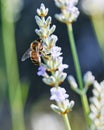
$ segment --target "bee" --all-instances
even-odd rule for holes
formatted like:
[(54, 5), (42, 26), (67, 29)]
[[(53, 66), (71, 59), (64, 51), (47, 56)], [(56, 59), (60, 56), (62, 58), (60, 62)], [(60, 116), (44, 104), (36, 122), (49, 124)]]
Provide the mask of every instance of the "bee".
[(43, 49), (42, 42), (42, 41), (43, 40), (39, 39), (34, 41), (30, 44), (30, 47), (23, 55), (21, 59), (21, 61), (25, 61), (26, 59), (30, 58), (32, 62), (36, 65), (40, 65), (41, 63), (41, 53)]

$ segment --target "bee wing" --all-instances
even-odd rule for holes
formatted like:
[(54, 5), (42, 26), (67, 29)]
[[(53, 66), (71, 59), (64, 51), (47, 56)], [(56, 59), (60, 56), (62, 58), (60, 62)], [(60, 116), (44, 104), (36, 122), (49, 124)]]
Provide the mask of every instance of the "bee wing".
[(30, 58), (30, 54), (32, 50), (30, 47), (23, 55), (21, 59), (21, 61), (25, 61), (26, 59)]

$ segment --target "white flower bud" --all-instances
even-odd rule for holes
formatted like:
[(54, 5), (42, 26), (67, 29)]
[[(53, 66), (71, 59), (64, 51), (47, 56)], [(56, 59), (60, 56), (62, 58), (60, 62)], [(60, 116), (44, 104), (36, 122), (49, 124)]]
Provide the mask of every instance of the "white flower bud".
[(55, 31), (56, 27), (54, 24), (50, 29), (49, 31), (49, 35), (50, 35)]
[(42, 17), (45, 17), (48, 13), (48, 8), (45, 8), (44, 4), (42, 3), (39, 10), (38, 8), (37, 10), (37, 14)]
[(52, 76), (48, 76), (50, 77), (45, 77), (42, 79), (45, 84), (46, 82), (46, 84), (51, 86), (55, 86), (56, 82), (56, 79)]
[(37, 23), (39, 27), (40, 25), (40, 27), (44, 25), (41, 19), (39, 18), (41, 17), (35, 16), (36, 23)]
[(50, 106), (52, 110), (59, 114), (63, 111), (61, 110), (60, 109), (57, 105), (53, 104), (50, 105)]
[(77, 82), (76, 84), (75, 78), (71, 75), (68, 76), (68, 81), (72, 89), (77, 89), (78, 87)]
[(75, 104), (75, 102), (74, 101), (70, 101), (68, 105), (67, 104), (67, 108), (68, 110), (69, 108), (70, 112)]
[(84, 75), (84, 79), (83, 77), (85, 85), (88, 87), (92, 84), (93, 84), (93, 83), (95, 79), (95, 77), (91, 74), (93, 73), (89, 71)]
[(46, 20), (47, 25), (50, 25), (52, 20), (53, 19), (49, 16)]

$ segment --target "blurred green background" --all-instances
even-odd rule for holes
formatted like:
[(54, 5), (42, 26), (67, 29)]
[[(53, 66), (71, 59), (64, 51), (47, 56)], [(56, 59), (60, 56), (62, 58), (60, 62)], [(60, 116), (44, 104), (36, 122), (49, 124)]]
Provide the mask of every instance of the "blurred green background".
[[(53, 22), (57, 27), (55, 33), (59, 39), (57, 45), (62, 47), (62, 50), (64, 59), (64, 63), (69, 64), (69, 69), (66, 70), (67, 73), (75, 76), (75, 73), (72, 56), (68, 42), (68, 38), (66, 26), (58, 21), (54, 18), (54, 14), (59, 12), (59, 11), (54, 4), (54, 1), (46, 0), (42, 1), (42, 0), (35, 1), (37, 0), (0, 0), (0, 130), (19, 130), (29, 130), (27, 129), (39, 130), (44, 127), (45, 130), (51, 129), (56, 130), (56, 129), (65, 130), (64, 126), (60, 116), (58, 116), (51, 111), (50, 106), (51, 102), (49, 100), (49, 87), (42, 83), (41, 77), (37, 77), (37, 68), (39, 67), (33, 65), (29, 59), (24, 62), (21, 62), (21, 58), (25, 51), (29, 48), (30, 44), (33, 40), (37, 38), (34, 30), (38, 27), (37, 26), (34, 17), (36, 14), (36, 9), (40, 7), (40, 3), (44, 3), (49, 9), (49, 15), (52, 16)], [(80, 14), (79, 18), (73, 25), (74, 32), (77, 49), (82, 72), (82, 74), (90, 70), (95, 76), (98, 81), (102, 81), (104, 78), (104, 71), (103, 54), (100, 48), (93, 28), (90, 17), (84, 14), (79, 3)], [(65, 87), (69, 94), (71, 99), (75, 100), (75, 106), (73, 111), (70, 115), (70, 119), (72, 126), (72, 130), (85, 130), (85, 123), (82, 110), (79, 96), (77, 95), (71, 90), (69, 85), (66, 80), (61, 86)], [(91, 94), (91, 91), (88, 92), (88, 98)], [(103, 20), (102, 25), (104, 24)]]

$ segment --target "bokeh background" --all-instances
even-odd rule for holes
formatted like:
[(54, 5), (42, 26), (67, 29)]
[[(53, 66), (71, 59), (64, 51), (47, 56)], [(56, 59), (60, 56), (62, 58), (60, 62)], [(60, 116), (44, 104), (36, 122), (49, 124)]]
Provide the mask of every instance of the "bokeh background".
[[(41, 77), (37, 76), (37, 71), (38, 67), (33, 65), (29, 58), (26, 62), (21, 62), (21, 58), (25, 51), (29, 48), (30, 44), (33, 40), (37, 39), (37, 35), (36, 35), (34, 30), (38, 27), (35, 21), (36, 9), (39, 8), (41, 3), (45, 3), (45, 6), (49, 8), (49, 14), (52, 18), (52, 24), (56, 24), (56, 31), (53, 33), (58, 36), (58, 40), (57, 45), (63, 48), (62, 49), (64, 59), (64, 63), (69, 65), (69, 67), (66, 71), (68, 75), (74, 75), (76, 78), (75, 71), (72, 56), (70, 48), (70, 44), (68, 40), (68, 36), (66, 26), (55, 19), (54, 14), (60, 12), (55, 5), (53, 0), (17, 0), (17, 4), (11, 5), (14, 9), (14, 14), (15, 22), (14, 20), (15, 28), (15, 35), (16, 49), (17, 57), (16, 61), (18, 62), (19, 73), (19, 77), (21, 84), (21, 89), (24, 90), (24, 95), (25, 100), (24, 107), (24, 115), (26, 130), (31, 129), (35, 130), (39, 130), (44, 127), (45, 130), (51, 129), (55, 130), (58, 128), (63, 130), (64, 128), (62, 121), (59, 116), (57, 116), (51, 111), (50, 107), (51, 101), (49, 101), (49, 92), (50, 88), (43, 83)], [(91, 20), (90, 16), (84, 13), (81, 7), (81, 1), (79, 1), (79, 6), (80, 13), (79, 17), (76, 22), (73, 23), (73, 27), (76, 44), (77, 49), (80, 63), (83, 76), (88, 70), (92, 71), (93, 75), (95, 75), (96, 80), (101, 81), (104, 79), (104, 66), (102, 54), (94, 30)], [(2, 17), (1, 17), (3, 2), (5, 6), (6, 0), (0, 2), (0, 130), (12, 130), (12, 125), (10, 105), (9, 96), (9, 91), (7, 78), (6, 67), (5, 55), (3, 42), (2, 25)], [(66, 79), (62, 86), (66, 89), (69, 94), (71, 99), (75, 100), (75, 106), (73, 111), (70, 115), (70, 119), (72, 124), (72, 128), (76, 130), (80, 130), (80, 126), (83, 125), (81, 130), (85, 130), (85, 123), (82, 124), (83, 118), (83, 114), (80, 100), (79, 96), (72, 91)], [(89, 89), (88, 93), (88, 97), (92, 96), (91, 95), (91, 91)], [(13, 65), (15, 61), (12, 61), (11, 64)], [(9, 49), (12, 48), (10, 44)], [(56, 121), (56, 126), (55, 124), (53, 121)], [(6, 18), (9, 20), (9, 17)], [(5, 34), (6, 36), (9, 34)], [(47, 126), (47, 122), (49, 123)]]

